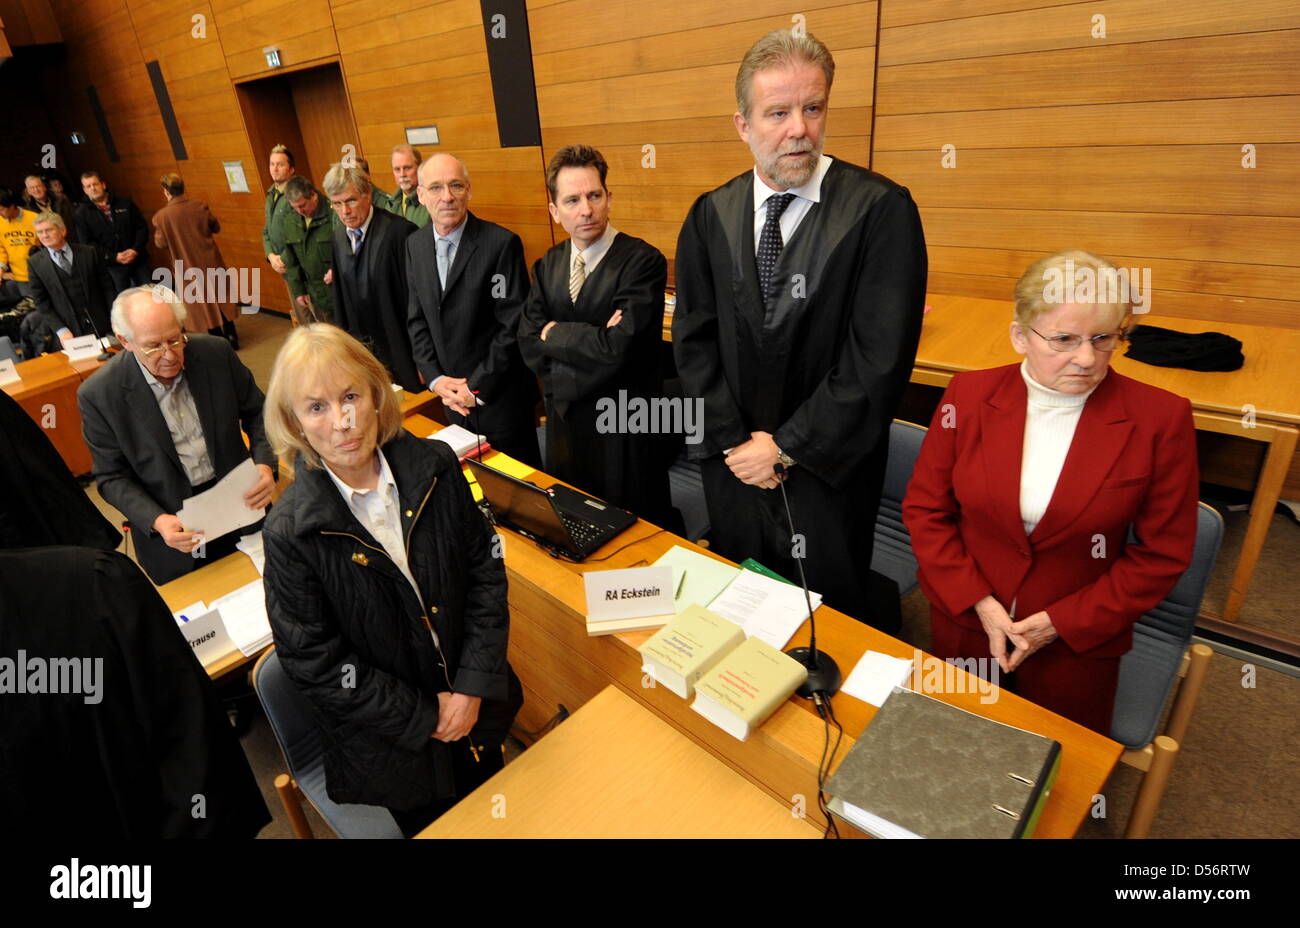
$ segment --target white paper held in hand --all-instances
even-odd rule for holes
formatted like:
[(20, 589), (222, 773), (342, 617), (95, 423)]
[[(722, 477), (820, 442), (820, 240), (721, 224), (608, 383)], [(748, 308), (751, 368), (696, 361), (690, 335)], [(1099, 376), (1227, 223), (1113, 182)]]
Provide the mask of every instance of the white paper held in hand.
[(231, 532), (260, 520), (265, 515), (265, 507), (248, 510), (243, 498), (260, 479), (260, 473), (251, 459), (245, 459), (210, 489), (186, 499), (177, 515), (186, 531), (202, 533), (205, 542), (211, 542)]

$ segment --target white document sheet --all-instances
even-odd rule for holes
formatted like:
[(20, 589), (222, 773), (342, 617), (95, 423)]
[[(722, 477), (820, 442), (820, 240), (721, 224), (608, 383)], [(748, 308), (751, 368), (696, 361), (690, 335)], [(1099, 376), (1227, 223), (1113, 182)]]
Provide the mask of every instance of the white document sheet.
[(243, 497), (260, 480), (260, 474), (252, 459), (245, 459), (210, 489), (185, 500), (177, 514), (186, 531), (201, 532), (205, 541), (210, 542), (261, 519), (265, 513), (265, 507), (254, 510), (246, 508)]
[[(709, 610), (741, 626), (748, 637), (757, 637), (779, 650), (783, 649), (808, 616), (808, 610), (803, 589), (768, 577), (752, 571), (742, 569), (731, 583), (708, 606)], [(821, 606), (821, 594), (811, 592), (811, 603), (814, 610)]]
[(879, 708), (896, 687), (903, 686), (912, 673), (913, 661), (905, 658), (895, 658), (880, 652), (867, 651), (855, 666), (843, 684), (842, 691)]
[(212, 609), (220, 610), (223, 623), (231, 639), (244, 655), (251, 656), (271, 643), (272, 635), (265, 606), (265, 596), (262, 581), (258, 580), (215, 600), (210, 604)]

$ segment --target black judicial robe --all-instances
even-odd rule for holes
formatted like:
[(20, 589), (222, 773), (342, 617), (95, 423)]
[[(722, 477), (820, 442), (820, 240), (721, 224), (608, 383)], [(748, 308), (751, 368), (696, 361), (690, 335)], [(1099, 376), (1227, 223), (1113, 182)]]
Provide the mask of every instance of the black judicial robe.
[(696, 200), (679, 236), (676, 269), (677, 299), (673, 322), (674, 352), (685, 395), (704, 398), (704, 440), (687, 449), (701, 464), (715, 550), (737, 560), (752, 555), (787, 576), (798, 576), (780, 494), (744, 485), (725, 467), (723, 451), (747, 440), (752, 431), (766, 431), (797, 462), (786, 481), (795, 528), (805, 539), (804, 556), (809, 582), (833, 607), (870, 620), (865, 583), (892, 418), (913, 365), (922, 321), (928, 259), (918, 211), (907, 190), (880, 175), (835, 159), (823, 178), (820, 195), (783, 248), (774, 271), (772, 300), (762, 305), (755, 262), (752, 170)]
[[(80, 547), (57, 546), (0, 551), (0, 655), (12, 663), (0, 680), (0, 812), (7, 835), (22, 838), (57, 836), (64, 839), (252, 838), (272, 820), (251, 769), (212, 684), (156, 590), (126, 555)], [(49, 657), (102, 660), (92, 688), (83, 676), (80, 693), (48, 694), (50, 670), (34, 673)]]
[[(661, 435), (597, 432), (598, 403), (603, 397), (618, 403), (621, 390), (630, 398), (653, 398), (663, 393), (659, 360), (667, 269), (666, 257), (646, 241), (618, 232), (604, 256), (586, 279), (575, 304), (569, 297), (570, 241), (553, 246), (533, 267), (533, 283), (521, 316), (518, 342), (525, 361), (542, 382), (547, 406), (546, 453), (547, 470), (561, 479), (659, 525), (678, 527), (679, 517), (672, 508), (667, 473), (668, 444)], [(617, 308), (623, 311), (621, 323), (610, 329), (605, 324)], [(552, 319), (558, 321), (543, 343), (539, 334)]]
[(354, 256), (345, 227), (340, 222), (333, 230), (333, 264), (335, 276), (333, 284), (334, 316), (340, 326), (367, 345), (390, 372), (394, 382), (413, 393), (423, 389), (416, 368), (406, 322), (408, 305), (405, 239), (416, 230), (415, 224), (373, 205), (373, 216), (359, 252)]

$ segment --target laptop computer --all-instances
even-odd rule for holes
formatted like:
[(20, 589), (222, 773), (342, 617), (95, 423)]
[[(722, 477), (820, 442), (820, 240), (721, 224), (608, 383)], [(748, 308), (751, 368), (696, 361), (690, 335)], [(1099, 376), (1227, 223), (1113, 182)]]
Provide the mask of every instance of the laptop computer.
[(470, 458), (465, 461), (482, 490), (496, 521), (571, 559), (581, 561), (637, 521), (637, 517), (632, 513), (560, 484), (546, 490)]

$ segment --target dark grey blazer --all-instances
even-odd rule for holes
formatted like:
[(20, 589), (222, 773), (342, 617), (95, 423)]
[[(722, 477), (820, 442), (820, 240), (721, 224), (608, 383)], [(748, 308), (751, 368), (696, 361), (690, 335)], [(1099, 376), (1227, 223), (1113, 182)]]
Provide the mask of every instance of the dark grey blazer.
[[(87, 305), (83, 307), (74, 305), (63, 276), (44, 247), (32, 253), (29, 262), (29, 278), (32, 295), (48, 329), (53, 332), (63, 327), (69, 328), (75, 336), (95, 334), (107, 336), (112, 334), (109, 315), (116, 289), (104, 263), (94, 246), (70, 243), (73, 254), (72, 276), (79, 280), (87, 295)], [(89, 312), (95, 328), (87, 325), (84, 310)]]
[[(189, 572), (204, 562), (167, 546), (151, 526), (160, 513), (175, 514), (192, 491), (162, 414), (133, 354), (123, 351), (83, 383), (78, 392), (84, 437), (93, 457), (93, 473), (102, 496), (130, 520), (139, 560), (153, 581), (160, 584)], [(264, 396), (251, 373), (222, 337), (191, 334), (186, 350), (185, 374), (194, 398), (207, 448), (217, 479), (223, 476), (252, 453), (253, 460), (277, 470), (277, 462), (266, 438), (262, 416)], [(240, 429), (250, 437), (247, 448)]]

